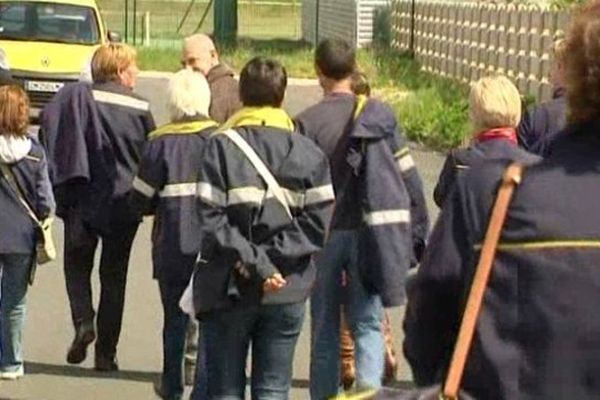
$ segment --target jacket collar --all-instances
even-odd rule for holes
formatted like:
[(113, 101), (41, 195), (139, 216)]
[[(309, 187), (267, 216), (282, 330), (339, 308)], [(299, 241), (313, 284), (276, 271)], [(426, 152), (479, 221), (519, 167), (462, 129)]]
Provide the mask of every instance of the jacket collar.
[(220, 131), (243, 126), (265, 126), (277, 128), (292, 132), (294, 131), (294, 123), (287, 113), (282, 108), (268, 107), (244, 107), (232, 116), (221, 126)]
[(356, 96), (357, 102), (353, 116), (354, 120), (354, 124), (350, 132), (351, 137), (368, 139), (382, 138), (394, 133), (398, 129), (396, 120), (392, 111), (384, 104), (376, 100), (363, 96)]
[(167, 135), (197, 134), (209, 128), (215, 128), (219, 125), (215, 121), (208, 119), (203, 119), (201, 120), (188, 120), (178, 121), (166, 124), (160, 127), (149, 134), (149, 139), (152, 140)]

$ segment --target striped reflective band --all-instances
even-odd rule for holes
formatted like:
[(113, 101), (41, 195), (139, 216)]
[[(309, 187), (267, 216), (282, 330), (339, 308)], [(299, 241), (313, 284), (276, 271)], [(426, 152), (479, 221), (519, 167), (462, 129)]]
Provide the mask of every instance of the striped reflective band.
[(160, 197), (180, 197), (195, 196), (197, 192), (197, 183), (179, 183), (177, 184), (170, 184), (166, 185), (160, 193)]
[(383, 225), (387, 224), (408, 223), (410, 222), (410, 213), (408, 210), (400, 209), (393, 210), (385, 210), (368, 213), (364, 214), (364, 219), (367, 225), (372, 226)]
[(416, 167), (415, 166), (414, 160), (410, 154), (410, 150), (408, 147), (404, 147), (397, 151), (394, 155), (401, 172), (405, 172), (412, 168)]
[(249, 186), (247, 187), (243, 187), (232, 189), (227, 192), (227, 205), (234, 205), (238, 204), (249, 203), (262, 204), (264, 200), (266, 195), (266, 191), (255, 187)]
[[(223, 206), (250, 203), (261, 205), (265, 200), (274, 198), (273, 194), (263, 189), (253, 186), (249, 186), (230, 189), (225, 196), (223, 192), (207, 183), (202, 182), (198, 184), (197, 194), (205, 201)], [(283, 188), (282, 189), (289, 206), (293, 208), (303, 208), (306, 206), (313, 205), (334, 200), (334, 194), (332, 185), (325, 185), (318, 187), (309, 189), (304, 193)]]
[(201, 199), (209, 203), (217, 205), (223, 207), (226, 205), (226, 196), (224, 192), (217, 188), (207, 183), (203, 182), (199, 182), (196, 187), (197, 187), (197, 196)]
[[(600, 249), (600, 240), (557, 240), (555, 241), (533, 241), (525, 242), (503, 243), (499, 243), (497, 247), (498, 250), (530, 250), (553, 249), (576, 248), (582, 249), (583, 248), (587, 248), (591, 249), (596, 248)], [(481, 250), (483, 244), (477, 244), (473, 246), (475, 250)]]
[(156, 190), (150, 185), (137, 176), (133, 180), (132, 184), (133, 188), (145, 196), (150, 198), (153, 197), (156, 192)]
[(93, 90), (93, 96), (95, 100), (102, 103), (106, 103), (111, 104), (128, 107), (144, 111), (149, 111), (149, 103), (145, 101), (134, 98), (130, 96), (118, 94), (110, 92), (97, 90)]
[(332, 185), (325, 185), (323, 186), (317, 187), (309, 189), (305, 192), (304, 205), (310, 205), (317, 204), (334, 200), (335, 198), (334, 190)]
[(398, 159), (397, 163), (399, 167), (401, 172), (405, 172), (415, 167), (415, 165), (414, 160), (410, 154), (408, 154)]

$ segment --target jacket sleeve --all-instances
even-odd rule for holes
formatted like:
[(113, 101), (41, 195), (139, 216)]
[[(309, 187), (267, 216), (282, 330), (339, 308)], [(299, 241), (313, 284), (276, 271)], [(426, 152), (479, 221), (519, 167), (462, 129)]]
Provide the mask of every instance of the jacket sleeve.
[(405, 333), (403, 347), (404, 353), (411, 367), (415, 381), (420, 386), (431, 385), (442, 379), (450, 359), (460, 323), (461, 305), (464, 300), (464, 279), (463, 268), (470, 260), (471, 250), (463, 207), (458, 191), (454, 189), (446, 202), (432, 234), (419, 269), (416, 275), (407, 285), (408, 302), (403, 326)]
[(446, 158), (433, 193), (434, 201), (439, 208), (442, 208), (445, 200), (448, 196), (455, 182), (456, 171), (455, 160), (451, 151)]
[(403, 179), (397, 171), (397, 162), (385, 138), (363, 141), (363, 155), (364, 159), (358, 186), (362, 193), (360, 197), (363, 210), (363, 226), (359, 234), (358, 259), (359, 271), (364, 285), (370, 292), (379, 294), (385, 307), (391, 307), (403, 304), (405, 298), (404, 287), (407, 270), (410, 268), (413, 251), (413, 244), (410, 221), (410, 200)]
[(154, 214), (159, 197), (160, 192), (165, 186), (167, 177), (166, 164), (165, 166), (163, 148), (160, 141), (156, 140), (147, 144), (144, 151), (139, 167), (137, 175), (134, 179), (132, 186), (130, 201), (132, 209), (140, 215), (149, 215)]
[(199, 182), (197, 187), (199, 223), (202, 228), (202, 241), (200, 257), (207, 259), (217, 248), (219, 253), (231, 255), (256, 272), (261, 278), (265, 279), (270, 277), (279, 271), (271, 261), (263, 248), (252, 243), (229, 220), (227, 212), (227, 175), (224, 151), (217, 138), (213, 137), (208, 140), (200, 163), (199, 176)]
[(277, 266), (280, 262), (289, 265), (314, 254), (322, 249), (333, 210), (334, 192), (330, 178), (329, 161), (322, 155), (321, 162), (316, 164), (311, 179), (312, 187), (306, 188), (303, 205), (289, 227), (281, 231), (267, 242), (261, 245), (268, 256)]
[(524, 112), (520, 122), (517, 128), (517, 135), (518, 141), (520, 146), (529, 151), (538, 139), (533, 125), (535, 109), (529, 109)]
[(422, 181), (416, 167), (406, 140), (403, 135), (397, 127), (394, 137), (395, 142), (393, 146), (394, 156), (399, 169), (410, 200), (410, 211), (414, 260), (413, 258), (412, 265), (416, 265), (421, 259), (429, 231), (430, 225), (426, 201), (424, 193)]
[(47, 158), (44, 152), (40, 162), (40, 167), (37, 174), (36, 181), (37, 203), (37, 209), (36, 209), (38, 217), (43, 220), (55, 212), (56, 205), (49, 176)]

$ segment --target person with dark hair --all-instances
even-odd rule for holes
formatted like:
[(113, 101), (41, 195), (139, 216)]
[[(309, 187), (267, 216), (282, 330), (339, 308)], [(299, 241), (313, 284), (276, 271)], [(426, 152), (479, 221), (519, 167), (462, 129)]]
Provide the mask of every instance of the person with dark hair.
[(303, 323), (306, 302), (314, 283), (316, 272), (312, 256), (322, 248), (333, 205), (334, 195), (326, 157), (312, 141), (294, 132), (294, 123), (281, 107), (287, 84), (286, 70), (276, 61), (258, 57), (247, 63), (240, 75), (240, 97), (245, 107), (234, 115), (207, 142), (198, 173), (199, 222), (202, 232), (198, 266), (193, 277), (193, 308), (202, 324), (206, 362), (207, 395), (209, 399), (244, 399), (246, 380), (245, 369), (250, 345), (252, 349), (251, 388), (253, 400), (287, 399), (291, 385), (294, 350)]
[[(336, 206), (326, 247), (318, 258), (318, 278), (311, 298), (312, 338), (310, 384), (311, 398), (315, 400), (329, 399), (338, 393), (340, 378), (340, 310), (342, 305), (355, 342), (356, 354), (356, 386), (359, 390), (380, 388), (384, 372), (384, 337), (382, 331), (383, 308), (401, 305), (404, 298), (403, 283), (407, 269), (418, 262), (430, 226), (420, 178), (393, 112), (382, 102), (353, 94), (352, 78), (357, 68), (354, 49), (344, 40), (328, 39), (320, 43), (315, 52), (315, 69), (325, 94), (321, 102), (300, 114), (296, 119), (299, 130), (314, 141), (328, 155), (336, 197)], [(343, 273), (348, 279), (345, 288), (341, 285)]]
[[(499, 239), (462, 380), (461, 389), (474, 399), (600, 399), (600, 322), (597, 305), (600, 301), (600, 214), (597, 207), (600, 194), (600, 49), (600, 0), (585, 3), (574, 11), (566, 38), (565, 81), (569, 125), (566, 133), (554, 142), (551, 153), (537, 164), (524, 167), (508, 209)], [(438, 384), (447, 371), (465, 305), (466, 294), (471, 285), (496, 194), (509, 161), (499, 160), (471, 169), (456, 185), (445, 204), (414, 282), (408, 290), (404, 348), (416, 383), (423, 386)]]
[[(67, 353), (67, 363), (80, 364), (87, 356), (87, 347), (96, 340), (94, 367), (101, 372), (118, 370), (117, 351), (124, 308), (127, 274), (131, 248), (141, 217), (131, 209), (129, 198), (147, 136), (155, 127), (148, 102), (133, 93), (139, 71), (135, 49), (125, 44), (112, 43), (99, 47), (94, 54), (91, 65), (92, 85), (84, 82), (74, 83), (61, 89), (44, 109), (41, 126), (49, 159), (50, 175), (57, 201), (57, 215), (63, 219), (65, 234), (64, 264), (65, 278), (75, 335)], [(91, 278), (96, 250), (101, 240), (102, 246), (99, 271), (101, 286), (101, 293), (97, 316), (93, 304)]]

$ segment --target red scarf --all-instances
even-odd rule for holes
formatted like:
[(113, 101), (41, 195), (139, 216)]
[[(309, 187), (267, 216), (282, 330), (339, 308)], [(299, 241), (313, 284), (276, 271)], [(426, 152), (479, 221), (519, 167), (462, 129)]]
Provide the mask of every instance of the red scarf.
[(485, 142), (491, 140), (500, 139), (504, 139), (509, 141), (515, 145), (517, 145), (517, 136), (515, 128), (494, 128), (480, 133), (475, 136), (475, 140), (478, 142)]

